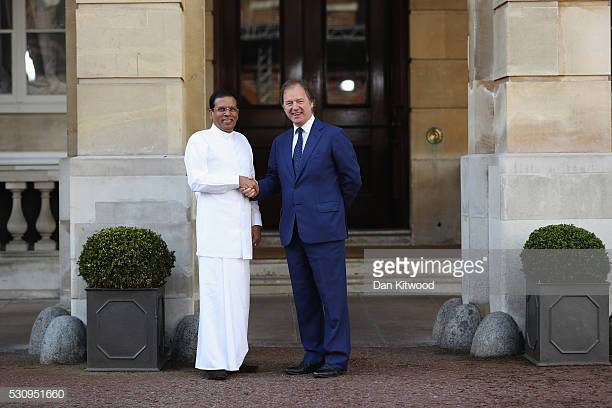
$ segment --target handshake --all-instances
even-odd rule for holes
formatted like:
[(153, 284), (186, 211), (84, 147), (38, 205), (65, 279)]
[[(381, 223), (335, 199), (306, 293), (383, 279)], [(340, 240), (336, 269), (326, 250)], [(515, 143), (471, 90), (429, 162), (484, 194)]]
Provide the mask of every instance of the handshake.
[(245, 197), (249, 198), (253, 198), (259, 194), (259, 188), (258, 184), (256, 180), (252, 178), (244, 176), (239, 176), (239, 190)]

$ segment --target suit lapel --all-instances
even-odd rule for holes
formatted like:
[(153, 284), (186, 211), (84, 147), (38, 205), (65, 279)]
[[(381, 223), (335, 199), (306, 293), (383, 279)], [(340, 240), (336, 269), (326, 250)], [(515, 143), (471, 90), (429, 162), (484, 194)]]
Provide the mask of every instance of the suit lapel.
[(292, 128), (286, 132), (284, 136), (281, 140), (282, 142), (280, 147), (280, 156), (282, 160), (281, 166), (285, 167), (285, 171), (289, 174), (291, 179), (295, 180), (295, 175), (293, 167), (292, 156), (292, 140), (293, 136), (292, 132), (293, 128)]
[(296, 174), (296, 181), (303, 172), (304, 168), (310, 157), (312, 153), (315, 149), (321, 137), (323, 125), (319, 120), (315, 118), (315, 120), (311, 128), (311, 132), (308, 136), (306, 144), (303, 153), (298, 174)]

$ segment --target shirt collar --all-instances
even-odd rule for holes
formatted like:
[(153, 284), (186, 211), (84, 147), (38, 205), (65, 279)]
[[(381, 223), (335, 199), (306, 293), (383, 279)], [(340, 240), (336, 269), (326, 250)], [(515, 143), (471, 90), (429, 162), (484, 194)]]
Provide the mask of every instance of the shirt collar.
[(231, 136), (229, 137), (233, 136), (234, 132), (233, 130), (231, 133), (229, 133), (224, 131), (220, 129), (213, 123), (214, 124), (211, 124), (210, 130), (211, 130), (216, 134), (220, 136), (224, 136), (226, 137)]
[[(310, 134), (310, 131), (314, 122), (315, 118), (314, 113), (307, 122), (302, 126), (300, 127), (303, 129), (303, 133), (308, 134), (306, 135)], [(298, 128), (299, 127), (294, 124), (293, 128), (294, 130), (293, 134), (295, 135), (297, 131)]]

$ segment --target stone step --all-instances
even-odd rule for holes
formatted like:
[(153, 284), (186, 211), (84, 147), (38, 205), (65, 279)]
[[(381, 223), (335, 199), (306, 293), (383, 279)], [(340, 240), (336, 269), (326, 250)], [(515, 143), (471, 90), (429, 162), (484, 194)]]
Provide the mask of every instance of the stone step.
[[(349, 237), (346, 242), (346, 257), (362, 259), (363, 255), (365, 249), (409, 248), (413, 246), (410, 230), (349, 230)], [(262, 234), (262, 239), (258, 247), (254, 252), (254, 259), (280, 259), (285, 257), (284, 250), (280, 243), (280, 239), (278, 231), (264, 231)]]
[[(287, 294), (291, 294), (291, 285), (286, 259), (256, 259), (251, 262), (251, 293), (260, 295)], [(374, 295), (389, 295), (373, 289), (372, 285), (374, 280), (366, 270), (363, 259), (349, 258), (347, 262), (347, 280), (349, 293), (366, 293)], [(394, 291), (395, 295), (407, 294), (412, 295), (456, 295), (461, 293), (461, 280), (448, 276), (426, 276), (407, 279), (400, 279), (416, 283), (426, 283), (435, 280), (435, 289), (406, 292)]]
[[(371, 248), (386, 247), (411, 247), (413, 243), (410, 230), (357, 230), (351, 229), (349, 232), (349, 237), (346, 242), (347, 247), (367, 247)], [(278, 231), (263, 231), (260, 246), (262, 248), (281, 248), (280, 240)]]
[[(396, 249), (417, 248), (413, 243), (410, 230), (353, 230), (349, 230), (349, 238), (346, 242), (347, 270), (348, 293), (366, 293), (376, 295), (390, 294), (373, 289), (373, 280), (364, 267), (363, 257), (365, 249)], [(291, 294), (291, 285), (284, 250), (280, 243), (279, 233), (275, 231), (264, 231), (262, 235), (262, 241), (254, 253), (254, 259), (251, 264), (251, 293), (264, 295), (273, 294)], [(408, 292), (412, 295), (456, 295), (461, 293), (461, 280), (446, 276), (411, 277), (410, 282), (419, 283), (425, 283), (435, 280), (435, 289)], [(401, 294), (406, 292), (394, 292), (395, 295)]]

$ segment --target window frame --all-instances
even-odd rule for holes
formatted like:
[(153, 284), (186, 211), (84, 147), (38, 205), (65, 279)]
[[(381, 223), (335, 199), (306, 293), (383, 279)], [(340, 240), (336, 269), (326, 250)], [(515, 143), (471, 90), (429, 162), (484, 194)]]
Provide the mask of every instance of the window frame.
[(67, 113), (66, 100), (66, 95), (27, 95), (27, 88), (25, 62), (25, 54), (27, 46), (27, 33), (34, 33), (38, 32), (45, 33), (66, 33), (66, 29), (35, 29), (27, 30), (26, 23), (26, 0), (12, 0), (12, 28), (9, 30), (0, 30), (0, 33), (6, 34), (10, 32), (11, 38), (11, 44), (12, 94), (0, 94), (0, 113)]

